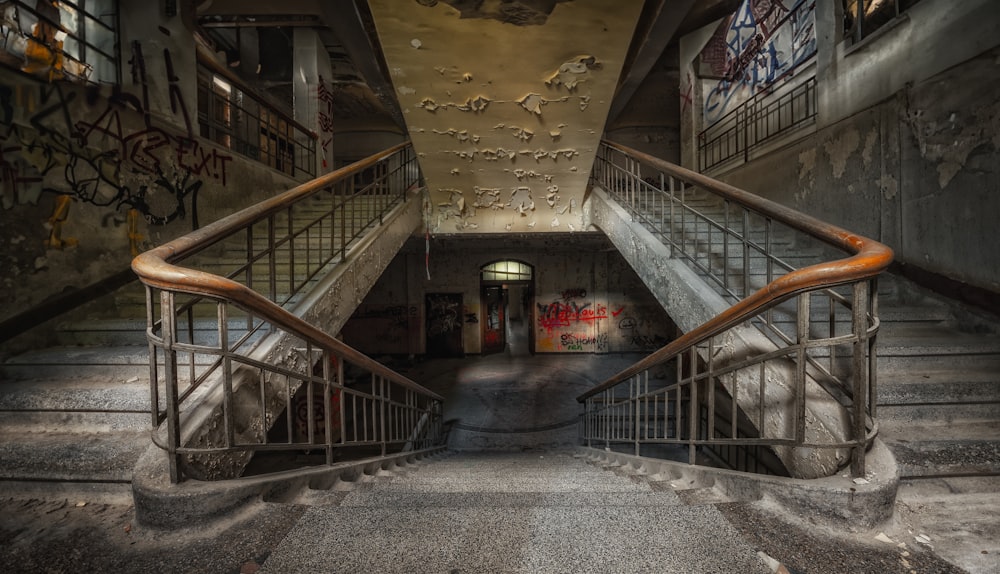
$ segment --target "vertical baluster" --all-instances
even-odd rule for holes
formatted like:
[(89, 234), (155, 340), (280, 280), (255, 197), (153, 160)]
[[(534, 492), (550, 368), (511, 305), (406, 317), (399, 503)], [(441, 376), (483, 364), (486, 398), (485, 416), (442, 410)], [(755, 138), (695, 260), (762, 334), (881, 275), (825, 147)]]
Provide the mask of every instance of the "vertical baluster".
[(852, 369), (851, 378), (853, 382), (852, 423), (852, 435), (851, 439), (855, 444), (852, 450), (851, 472), (854, 477), (863, 477), (865, 473), (865, 433), (866, 397), (866, 384), (869, 374), (867, 368), (869, 363), (867, 358), (868, 344), (864, 337), (867, 330), (867, 310), (869, 306), (868, 300), (867, 285), (863, 280), (853, 283), (852, 318), (852, 328), (854, 339), (852, 346)]
[(387, 378), (379, 377), (380, 381), (379, 393), (380, 401), (380, 429), (381, 451), (382, 455), (385, 456), (387, 451), (387, 441), (389, 437), (386, 436), (386, 419), (388, 412), (386, 401), (386, 388), (388, 384)]
[[(325, 435), (324, 439), (325, 447), (325, 461), (327, 465), (332, 465), (334, 461), (333, 413), (333, 399), (335, 390), (332, 386), (331, 351), (323, 348), (320, 354), (323, 367), (322, 371), (324, 394), (323, 402), (324, 426)], [(307, 372), (311, 379), (312, 371), (311, 359), (312, 353), (312, 346), (307, 344), (308, 351), (307, 355), (310, 359)]]
[(176, 333), (174, 301), (174, 293), (167, 291), (160, 291), (163, 347), (164, 351), (164, 364), (167, 431), (167, 447), (170, 479), (173, 484), (180, 482), (180, 472), (181, 460), (177, 450), (180, 446), (180, 429), (178, 395), (177, 352), (174, 347), (176, 338)]
[[(868, 338), (868, 393), (867, 397), (868, 403), (868, 412), (873, 419), (877, 416), (877, 353), (876, 348), (877, 332)], [(874, 318), (878, 317), (878, 279), (877, 277), (870, 280), (869, 285), (870, 317)]]
[[(149, 354), (149, 379), (151, 403), (151, 428), (155, 429), (159, 425), (160, 405), (159, 380), (159, 354), (157, 345), (152, 337), (147, 337), (147, 342)], [(154, 311), (154, 295), (153, 288), (147, 285), (145, 287), (146, 305), (147, 332), (151, 334), (155, 333), (156, 318)], [(163, 325), (161, 321), (160, 328), (160, 334), (161, 340), (163, 335)], [(161, 307), (161, 316), (165, 313)]]
[(698, 415), (698, 403), (697, 380), (696, 374), (697, 370), (697, 352), (695, 347), (692, 347), (690, 353), (690, 363), (691, 378), (689, 394), (688, 423), (688, 439), (689, 443), (688, 464), (696, 464), (696, 450)]
[(806, 389), (807, 345), (810, 339), (809, 328), (810, 302), (810, 291), (798, 295), (797, 326), (797, 332), (796, 343), (798, 347), (797, 353), (798, 361), (796, 365), (795, 385), (796, 399), (796, 441), (803, 441), (805, 437), (806, 395)]
[(715, 403), (714, 380), (714, 372), (715, 354), (714, 337), (710, 337), (708, 343), (708, 354), (707, 367), (706, 390), (707, 412), (707, 422), (706, 426), (707, 432), (707, 439), (712, 440), (715, 438)]

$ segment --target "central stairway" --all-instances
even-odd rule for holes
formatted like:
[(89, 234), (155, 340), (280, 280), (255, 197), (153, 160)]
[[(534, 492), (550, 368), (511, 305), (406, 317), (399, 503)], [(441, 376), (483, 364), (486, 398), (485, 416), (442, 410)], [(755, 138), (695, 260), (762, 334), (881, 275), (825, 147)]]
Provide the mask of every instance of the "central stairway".
[(667, 483), (637, 481), (595, 466), (571, 452), (451, 452), (410, 465), (397, 466), (353, 483), (340, 483), (330, 490), (307, 490), (291, 502), (313, 505), (265, 562), (262, 572), (342, 571), (347, 572), (434, 572), (467, 574), (489, 572), (740, 572), (746, 574), (772, 572), (713, 505), (686, 506)]

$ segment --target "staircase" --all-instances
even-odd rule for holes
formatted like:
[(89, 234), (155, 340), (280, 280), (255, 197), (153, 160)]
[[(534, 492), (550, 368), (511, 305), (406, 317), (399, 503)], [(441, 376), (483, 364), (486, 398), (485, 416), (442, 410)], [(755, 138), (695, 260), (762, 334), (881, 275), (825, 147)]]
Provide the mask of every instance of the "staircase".
[[(85, 335), (78, 329), (59, 332), (56, 346), (31, 351), (8, 358), (0, 364), (0, 463), (0, 483), (10, 495), (16, 491), (31, 495), (39, 491), (61, 493), (71, 499), (92, 500), (96, 498), (129, 498), (133, 466), (149, 444), (150, 414), (148, 350), (142, 327), (111, 320), (123, 330), (100, 329)], [(89, 338), (89, 345), (75, 346), (81, 337)]]
[[(968, 308), (895, 275), (884, 274), (879, 279), (879, 316), (881, 320), (877, 346), (877, 398), (880, 435), (893, 452), (904, 480), (949, 477), (1000, 477), (1000, 318)], [(776, 265), (768, 271), (764, 257), (751, 255), (745, 268), (742, 258), (742, 243), (732, 238), (724, 240), (721, 233), (689, 214), (682, 221), (676, 209), (671, 237), (689, 254), (687, 262), (704, 281), (725, 297), (734, 300), (711, 275), (719, 276), (725, 267), (734, 297), (741, 297), (766, 285), (769, 280), (787, 273)], [(834, 258), (828, 247), (786, 228), (774, 226), (765, 233), (763, 218), (750, 217), (745, 237), (759, 245), (770, 244), (772, 252), (791, 267), (800, 268)], [(739, 228), (740, 224), (719, 197), (699, 188), (686, 188), (683, 202), (692, 210), (719, 223), (727, 221)], [(634, 218), (656, 236), (661, 222), (671, 219), (664, 202), (633, 198)], [(786, 301), (773, 310), (773, 323), (789, 337), (795, 338), (794, 301)], [(836, 323), (846, 323), (851, 319), (847, 310), (837, 310)], [(812, 320), (822, 319), (827, 308), (810, 309)]]
[[(878, 286), (880, 327), (877, 346), (877, 413), (880, 437), (894, 455), (902, 478), (896, 496), (896, 518), (907, 538), (924, 531), (936, 553), (971, 572), (996, 572), (1000, 535), (1000, 454), (1000, 318), (963, 305), (890, 274), (881, 275)], [(689, 220), (678, 226), (675, 218), (675, 229), (684, 229), (682, 237), (673, 236), (691, 252), (690, 266), (721, 294), (725, 293), (706, 271), (727, 268), (738, 297), (766, 284), (768, 275), (762, 258), (750, 261), (746, 268), (736, 256), (742, 247), (738, 241), (726, 246), (717, 233)], [(782, 259), (798, 267), (830, 259), (822, 245), (808, 245), (773, 229), (767, 237), (760, 221), (751, 221), (746, 236), (761, 245), (767, 239)], [(685, 203), (719, 223), (726, 219), (722, 201), (696, 188), (685, 189)], [(643, 205), (632, 198), (633, 218), (656, 236), (659, 222), (670, 218), (661, 205)], [(783, 332), (794, 334), (794, 321), (787, 305), (774, 310), (774, 321)], [(811, 308), (813, 321), (824, 311)], [(741, 290), (745, 275), (749, 289)], [(838, 315), (836, 323), (847, 320)]]
[(329, 570), (333, 560), (338, 571), (353, 572), (726, 572), (765, 573), (772, 572), (713, 505), (686, 506), (670, 487), (659, 488), (595, 466), (571, 452), (536, 451), (516, 453), (486, 452), (447, 453), (414, 464), (383, 470), (354, 483), (337, 485), (334, 490), (306, 490), (282, 501), (313, 506), (263, 564), (263, 572), (300, 572)]
[[(138, 459), (151, 444), (152, 413), (150, 409), (149, 366), (150, 350), (146, 338), (146, 296), (144, 288), (137, 280), (42, 327), (48, 345), (25, 351), (0, 352), (0, 485), (25, 496), (61, 494), (68, 498), (130, 500), (132, 473)], [(339, 263), (335, 260), (312, 276), (302, 261), (305, 250), (299, 242), (297, 265), (289, 261), (288, 250), (276, 250), (281, 257), (274, 271), (279, 301), (289, 308), (297, 304)], [(198, 258), (201, 270), (223, 275), (244, 264), (246, 245), (232, 242), (215, 246)], [(346, 217), (355, 231), (333, 244), (349, 249), (380, 224), (376, 215), (380, 206), (360, 203)], [(279, 225), (290, 227), (320, 218), (332, 198), (323, 192), (303, 202), (304, 208), (295, 211), (292, 226), (278, 217)], [(217, 317), (193, 317), (194, 342), (216, 336)], [(246, 332), (246, 322), (231, 318), (228, 331), (235, 338)], [(253, 252), (260, 253), (267, 247), (267, 235), (254, 236)], [(296, 294), (283, 294), (291, 280), (304, 285)], [(208, 365), (212, 358), (198, 355), (195, 370)], [(309, 236), (311, 247), (329, 239), (328, 228), (325, 237)], [(24, 345), (15, 341), (11, 348)]]

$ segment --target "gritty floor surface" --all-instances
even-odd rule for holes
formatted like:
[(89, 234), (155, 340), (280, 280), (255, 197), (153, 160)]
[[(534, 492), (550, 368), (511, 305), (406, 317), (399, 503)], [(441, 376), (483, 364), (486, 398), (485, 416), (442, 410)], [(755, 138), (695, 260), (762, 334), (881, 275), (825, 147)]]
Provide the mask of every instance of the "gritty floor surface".
[[(292, 504), (257, 504), (225, 522), (175, 532), (152, 531), (135, 522), (129, 497), (89, 498), (85, 495), (25, 496), (7, 488), (0, 496), (0, 572), (49, 573), (107, 572), (166, 573), (174, 572), (255, 573), (267, 560), (308, 513), (309, 507)], [(505, 353), (478, 359), (430, 361), (405, 367), (406, 374), (450, 398), (448, 416), (457, 422), (451, 439), (468, 448), (512, 446), (515, 450), (544, 449), (575, 440), (575, 427), (564, 425), (574, 417), (575, 395), (633, 361), (635, 357), (556, 356), (544, 357)], [(786, 572), (808, 574), (959, 573), (964, 571), (941, 558), (957, 559), (914, 541), (912, 533), (920, 531), (920, 515), (912, 504), (899, 503), (894, 521), (880, 530), (851, 534), (830, 531), (782, 515), (760, 503), (725, 503), (714, 504), (745, 544), (783, 564)], [(986, 572), (998, 557), (992, 547), (982, 549)], [(328, 548), (329, 572), (337, 572), (337, 548)], [(534, 404), (562, 404), (569, 401), (567, 409), (525, 408)], [(414, 564), (413, 572), (421, 572), (420, 564)], [(875, 538), (884, 529), (884, 541)], [(328, 504), (340, 504), (335, 497)]]
[[(170, 533), (147, 530), (133, 523), (133, 510), (129, 505), (95, 503), (80, 507), (72, 500), (22, 500), (9, 498), (0, 501), (0, 571), (23, 573), (85, 573), (90, 572), (149, 573), (255, 573), (307, 510), (303, 505), (259, 504), (239, 520), (199, 529)], [(747, 544), (783, 563), (790, 574), (913, 574), (951, 574), (964, 572), (914, 542), (908, 543), (906, 549), (874, 539), (875, 532), (846, 536), (792, 523), (754, 505), (731, 503), (716, 505)], [(330, 572), (336, 571), (337, 549), (329, 548)], [(418, 564), (412, 571), (421, 572)]]

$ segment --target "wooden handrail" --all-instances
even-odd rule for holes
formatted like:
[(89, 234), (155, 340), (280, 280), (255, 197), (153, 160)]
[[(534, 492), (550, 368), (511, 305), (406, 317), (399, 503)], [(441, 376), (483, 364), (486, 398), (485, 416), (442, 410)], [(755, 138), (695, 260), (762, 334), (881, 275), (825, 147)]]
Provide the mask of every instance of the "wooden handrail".
[(631, 156), (662, 172), (696, 185), (818, 239), (851, 255), (843, 259), (821, 263), (790, 272), (776, 279), (703, 324), (582, 394), (576, 399), (580, 402), (618, 384), (622, 381), (669, 359), (699, 342), (732, 328), (754, 316), (796, 294), (811, 290), (847, 284), (876, 276), (886, 270), (893, 258), (893, 250), (880, 242), (852, 233), (841, 228), (714, 179), (622, 145), (605, 141), (606, 145)]
[(315, 343), (355, 364), (437, 400), (444, 399), (404, 376), (393, 371), (319, 329), (246, 286), (215, 274), (179, 266), (175, 263), (204, 249), (218, 241), (331, 185), (364, 170), (385, 158), (407, 147), (410, 142), (404, 142), (377, 154), (300, 185), (274, 197), (216, 221), (184, 236), (140, 254), (132, 262), (132, 269), (145, 285), (159, 289), (184, 292), (230, 301), (291, 333)]

